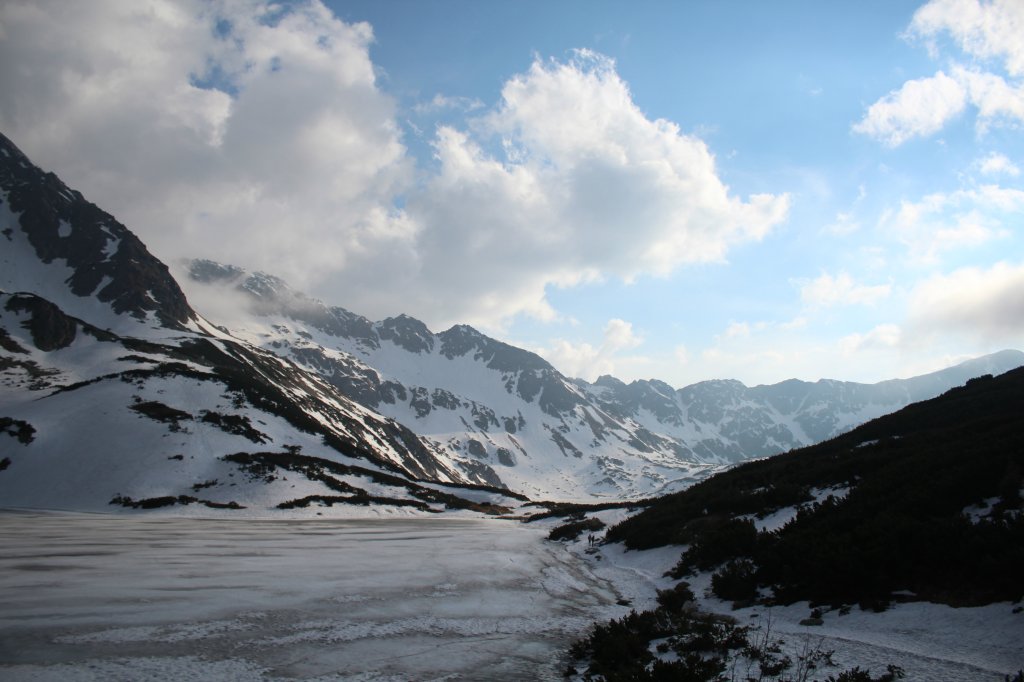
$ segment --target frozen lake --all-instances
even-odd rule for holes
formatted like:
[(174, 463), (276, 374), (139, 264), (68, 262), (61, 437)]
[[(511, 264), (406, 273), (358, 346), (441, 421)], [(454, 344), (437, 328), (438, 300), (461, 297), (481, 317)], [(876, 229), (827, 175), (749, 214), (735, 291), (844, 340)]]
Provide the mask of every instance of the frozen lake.
[(561, 679), (566, 645), (598, 619), (623, 615), (612, 589), (561, 546), (542, 541), (546, 530), (500, 520), (410, 519), (378, 520), (245, 520), (0, 512), (0, 677), (6, 680), (287, 679), (423, 680), (438, 679)]

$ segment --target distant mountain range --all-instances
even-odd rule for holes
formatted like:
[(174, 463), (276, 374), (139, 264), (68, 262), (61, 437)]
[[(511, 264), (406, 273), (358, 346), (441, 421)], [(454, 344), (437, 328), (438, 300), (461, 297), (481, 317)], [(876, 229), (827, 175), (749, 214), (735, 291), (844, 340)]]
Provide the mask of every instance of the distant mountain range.
[(8, 139), (0, 135), (0, 506), (106, 509), (110, 502), (128, 506), (194, 505), (269, 508), (335, 504), (496, 511), (523, 495), (536, 499), (585, 500), (646, 496), (682, 487), (732, 463), (827, 439), (871, 418), (938, 394), (979, 374), (998, 374), (1024, 363), (1022, 352), (1006, 351), (922, 377), (870, 385), (830, 381), (784, 383), (750, 388), (736, 381), (705, 382), (676, 390), (659, 381), (622, 382), (605, 376), (592, 384), (563, 376), (539, 356), (495, 340), (461, 324), (437, 335), (407, 315), (376, 322), (306, 297), (273, 276), (203, 260), (190, 263), (188, 289), (202, 296), (229, 295), (242, 302), (232, 319), (207, 320), (193, 309), (168, 269), (124, 225), (30, 162)]
[(748, 387), (737, 381), (706, 381), (677, 390), (658, 380), (625, 383), (607, 375), (592, 383), (566, 377), (539, 356), (488, 337), (463, 324), (434, 335), (421, 321), (404, 315), (375, 322), (339, 307), (330, 307), (294, 290), (276, 276), (198, 259), (189, 263), (189, 289), (203, 297), (238, 293), (238, 312), (229, 323), (232, 334), (315, 372), (349, 398), (412, 429), (436, 458), (478, 482), (508, 487), (534, 497), (572, 499), (641, 497), (676, 489), (721, 468), (746, 459), (763, 457), (829, 439), (863, 422), (936, 395), (981, 374), (998, 374), (1024, 364), (1024, 352), (1004, 351), (919, 377), (868, 384), (823, 380), (814, 383), (792, 380), (769, 386)]

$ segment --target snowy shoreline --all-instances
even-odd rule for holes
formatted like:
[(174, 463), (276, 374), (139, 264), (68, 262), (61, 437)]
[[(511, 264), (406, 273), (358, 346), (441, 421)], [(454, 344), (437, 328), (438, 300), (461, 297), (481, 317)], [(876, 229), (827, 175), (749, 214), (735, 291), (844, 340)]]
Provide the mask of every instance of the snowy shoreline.
[[(759, 606), (733, 610), (731, 603), (710, 595), (710, 572), (688, 579), (702, 610), (734, 617), (739, 624), (771, 629), (772, 635), (784, 640), (783, 649), (793, 657), (806, 647), (834, 650), (833, 660), (839, 667), (822, 671), (823, 677), (856, 665), (881, 674), (889, 663), (903, 667), (908, 682), (969, 682), (982, 681), (1003, 682), (1005, 676), (1024, 668), (1024, 610), (1021, 605), (1007, 602), (972, 608), (959, 608), (924, 602), (896, 603), (880, 614), (854, 608), (842, 616), (838, 610), (824, 610), (821, 626), (800, 625), (812, 612), (808, 602), (770, 608)], [(590, 548), (585, 536), (568, 544), (568, 550), (587, 563), (596, 577), (607, 581), (638, 611), (655, 609), (658, 589), (666, 589), (678, 582), (663, 575), (674, 566), (685, 548), (672, 546), (643, 551), (626, 551), (622, 545), (610, 544)], [(626, 516), (619, 510), (592, 514), (610, 526)]]

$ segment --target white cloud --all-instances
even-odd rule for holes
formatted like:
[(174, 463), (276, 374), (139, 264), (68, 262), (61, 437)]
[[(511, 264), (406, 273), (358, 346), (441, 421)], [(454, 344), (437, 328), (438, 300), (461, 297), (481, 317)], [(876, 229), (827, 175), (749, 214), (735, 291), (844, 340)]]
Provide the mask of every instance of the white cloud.
[(598, 347), (588, 343), (573, 343), (562, 339), (556, 340), (550, 348), (535, 350), (543, 357), (564, 374), (571, 377), (578, 377), (591, 381), (602, 375), (615, 375), (617, 363), (637, 364), (643, 358), (632, 358), (619, 353), (638, 347), (644, 340), (633, 331), (632, 324), (620, 319), (611, 319), (604, 328), (602, 342)]
[[(150, 0), (77, 3), (11, 0), (0, 5), (0, 80), (6, 87), (0, 106), (0, 127), (38, 163), (53, 171), (136, 230), (161, 258), (202, 255), (277, 273), (312, 293), (375, 317), (409, 311), (437, 328), (458, 321), (494, 328), (518, 314), (555, 319), (545, 289), (614, 277), (666, 274), (685, 264), (723, 260), (734, 245), (762, 238), (788, 215), (788, 196), (778, 195), (733, 196), (720, 178), (708, 146), (670, 122), (644, 117), (609, 59), (583, 50), (567, 63), (540, 60), (505, 83), (500, 104), (460, 128), (440, 127), (433, 141), (439, 169), (418, 176), (401, 138), (394, 100), (380, 89), (368, 51), (374, 35), (367, 24), (344, 24), (317, 0), (279, 5), (263, 0)], [(429, 106), (474, 108), (476, 103), (439, 96)]]
[(414, 106), (415, 112), (419, 114), (430, 114), (447, 110), (468, 111), (472, 111), (480, 109), (484, 107), (484, 103), (476, 98), (453, 96), (446, 96), (440, 93), (435, 95), (433, 99), (425, 103), (420, 103)]
[(965, 65), (958, 59), (951, 59), (951, 76), (940, 71), (932, 77), (910, 80), (869, 107), (863, 119), (853, 126), (853, 131), (874, 137), (895, 148), (913, 137), (924, 137), (938, 132), (969, 103), (977, 110), (976, 128), (980, 134), (997, 125), (1018, 125), (1024, 122), (1024, 85), (1014, 81), (1024, 74), (1024, 4), (1016, 0), (996, 0), (992, 2), (973, 0), (932, 0), (917, 11), (908, 30), (908, 37), (924, 37), (934, 58), (941, 57), (937, 37), (948, 34), (971, 64)]
[(980, 187), (928, 195), (917, 201), (902, 201), (898, 211), (884, 213), (880, 222), (883, 229), (891, 231), (908, 249), (912, 259), (927, 262), (936, 262), (942, 253), (955, 249), (980, 245), (1008, 235), (1004, 221), (1005, 216), (1024, 210), (1024, 191), (992, 185), (985, 185)]
[(920, 334), (955, 334), (1018, 347), (1024, 344), (1024, 263), (999, 262), (988, 268), (963, 268), (946, 275), (939, 275), (923, 281), (912, 290), (910, 302), (911, 314), (910, 318), (913, 329)]
[(412, 175), (394, 118), (394, 103), (377, 88), (368, 49), (373, 37), (369, 25), (338, 22), (320, 2), (297, 3), (285, 9), (258, 0), (178, 1), (13, 2), (0, 5), (0, 79), (6, 86), (0, 109), (0, 126), (38, 163), (54, 171), (131, 227), (163, 258), (202, 255), (278, 272), (300, 286), (314, 284), (319, 273), (348, 265), (364, 253), (408, 242), (416, 227), (393, 206), (393, 195)]
[(1024, 32), (1024, 5), (1018, 0), (995, 0), (984, 2), (977, 0), (933, 0), (915, 11), (909, 33), (933, 40), (939, 34), (948, 33), (965, 53), (980, 58), (1000, 61), (1009, 73), (1016, 76), (1024, 75), (1024, 41), (1020, 40)]
[(434, 308), (435, 319), (479, 321), (525, 313), (546, 319), (554, 316), (544, 295), (547, 286), (570, 286), (612, 275), (627, 280), (645, 274), (666, 274), (683, 264), (722, 260), (732, 245), (761, 238), (786, 216), (789, 200), (784, 196), (756, 195), (745, 201), (731, 195), (717, 175), (714, 158), (701, 140), (682, 134), (673, 122), (647, 119), (632, 101), (630, 93), (609, 59), (583, 50), (567, 63), (536, 60), (527, 72), (507, 80), (499, 107), (473, 122), (468, 131), (442, 126), (434, 145), (440, 169), (423, 191), (410, 198), (406, 209), (418, 220), (417, 254), (431, 273), (416, 309)]
[(979, 118), (975, 126), (983, 133), (993, 126), (1005, 123), (1011, 124), (1024, 122), (1024, 86), (1016, 86), (1009, 84), (1001, 75), (958, 68), (956, 74), (957, 80), (963, 84), (973, 105), (978, 109)]
[(926, 136), (937, 132), (951, 119), (963, 111), (966, 101), (966, 88), (956, 80), (939, 71), (935, 76), (907, 81), (900, 89), (893, 91), (870, 106), (863, 119), (853, 126), (853, 131), (877, 138), (893, 148), (914, 137)]
[(983, 175), (1007, 175), (1013, 177), (1020, 175), (1020, 169), (1007, 157), (1003, 154), (996, 152), (992, 152), (987, 156), (978, 160), (975, 164)]
[(887, 284), (877, 285), (869, 285), (857, 284), (847, 272), (841, 272), (835, 276), (827, 273), (823, 273), (813, 280), (799, 282), (801, 286), (801, 298), (804, 303), (813, 307), (829, 307), (839, 305), (871, 305), (889, 296), (891, 291), (891, 285)]
[(851, 334), (839, 340), (839, 347), (842, 353), (847, 356), (874, 349), (893, 349), (900, 345), (903, 335), (899, 326), (892, 324), (880, 324), (865, 334)]
[(605, 343), (604, 345), (609, 351), (616, 352), (625, 349), (635, 348), (643, 343), (642, 337), (636, 335), (633, 331), (632, 324), (623, 320), (615, 318), (610, 320), (606, 326), (604, 332)]
[(732, 321), (727, 327), (723, 335), (724, 339), (741, 338), (749, 337), (751, 334), (751, 327), (749, 323), (745, 322), (738, 322)]
[(824, 228), (825, 232), (838, 236), (844, 236), (852, 234), (860, 230), (861, 226), (851, 213), (847, 212), (838, 212), (836, 216), (835, 220)]

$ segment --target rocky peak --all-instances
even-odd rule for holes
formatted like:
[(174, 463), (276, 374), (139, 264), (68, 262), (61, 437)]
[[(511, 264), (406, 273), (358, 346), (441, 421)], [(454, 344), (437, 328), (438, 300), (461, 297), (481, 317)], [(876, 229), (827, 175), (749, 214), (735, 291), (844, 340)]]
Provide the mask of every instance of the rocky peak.
[(35, 256), (44, 264), (62, 261), (72, 272), (65, 282), (71, 294), (78, 297), (94, 297), (107, 304), (117, 313), (145, 321), (152, 312), (163, 326), (180, 329), (195, 316), (181, 290), (165, 265), (151, 254), (137, 237), (112, 216), (84, 199), (80, 193), (69, 188), (55, 175), (39, 169), (7, 138), (0, 133), (0, 191), (11, 212), (17, 216), (15, 224), (1, 226), (9, 241), (14, 230), (20, 228)]
[(190, 279), (205, 284), (218, 284), (234, 282), (242, 277), (245, 273), (244, 269), (236, 266), (205, 259), (195, 259), (188, 262), (188, 274)]
[(423, 322), (404, 314), (394, 317), (387, 318), (376, 325), (377, 332), (381, 340), (390, 340), (396, 345), (412, 353), (418, 354), (431, 351), (434, 346), (434, 336)]

